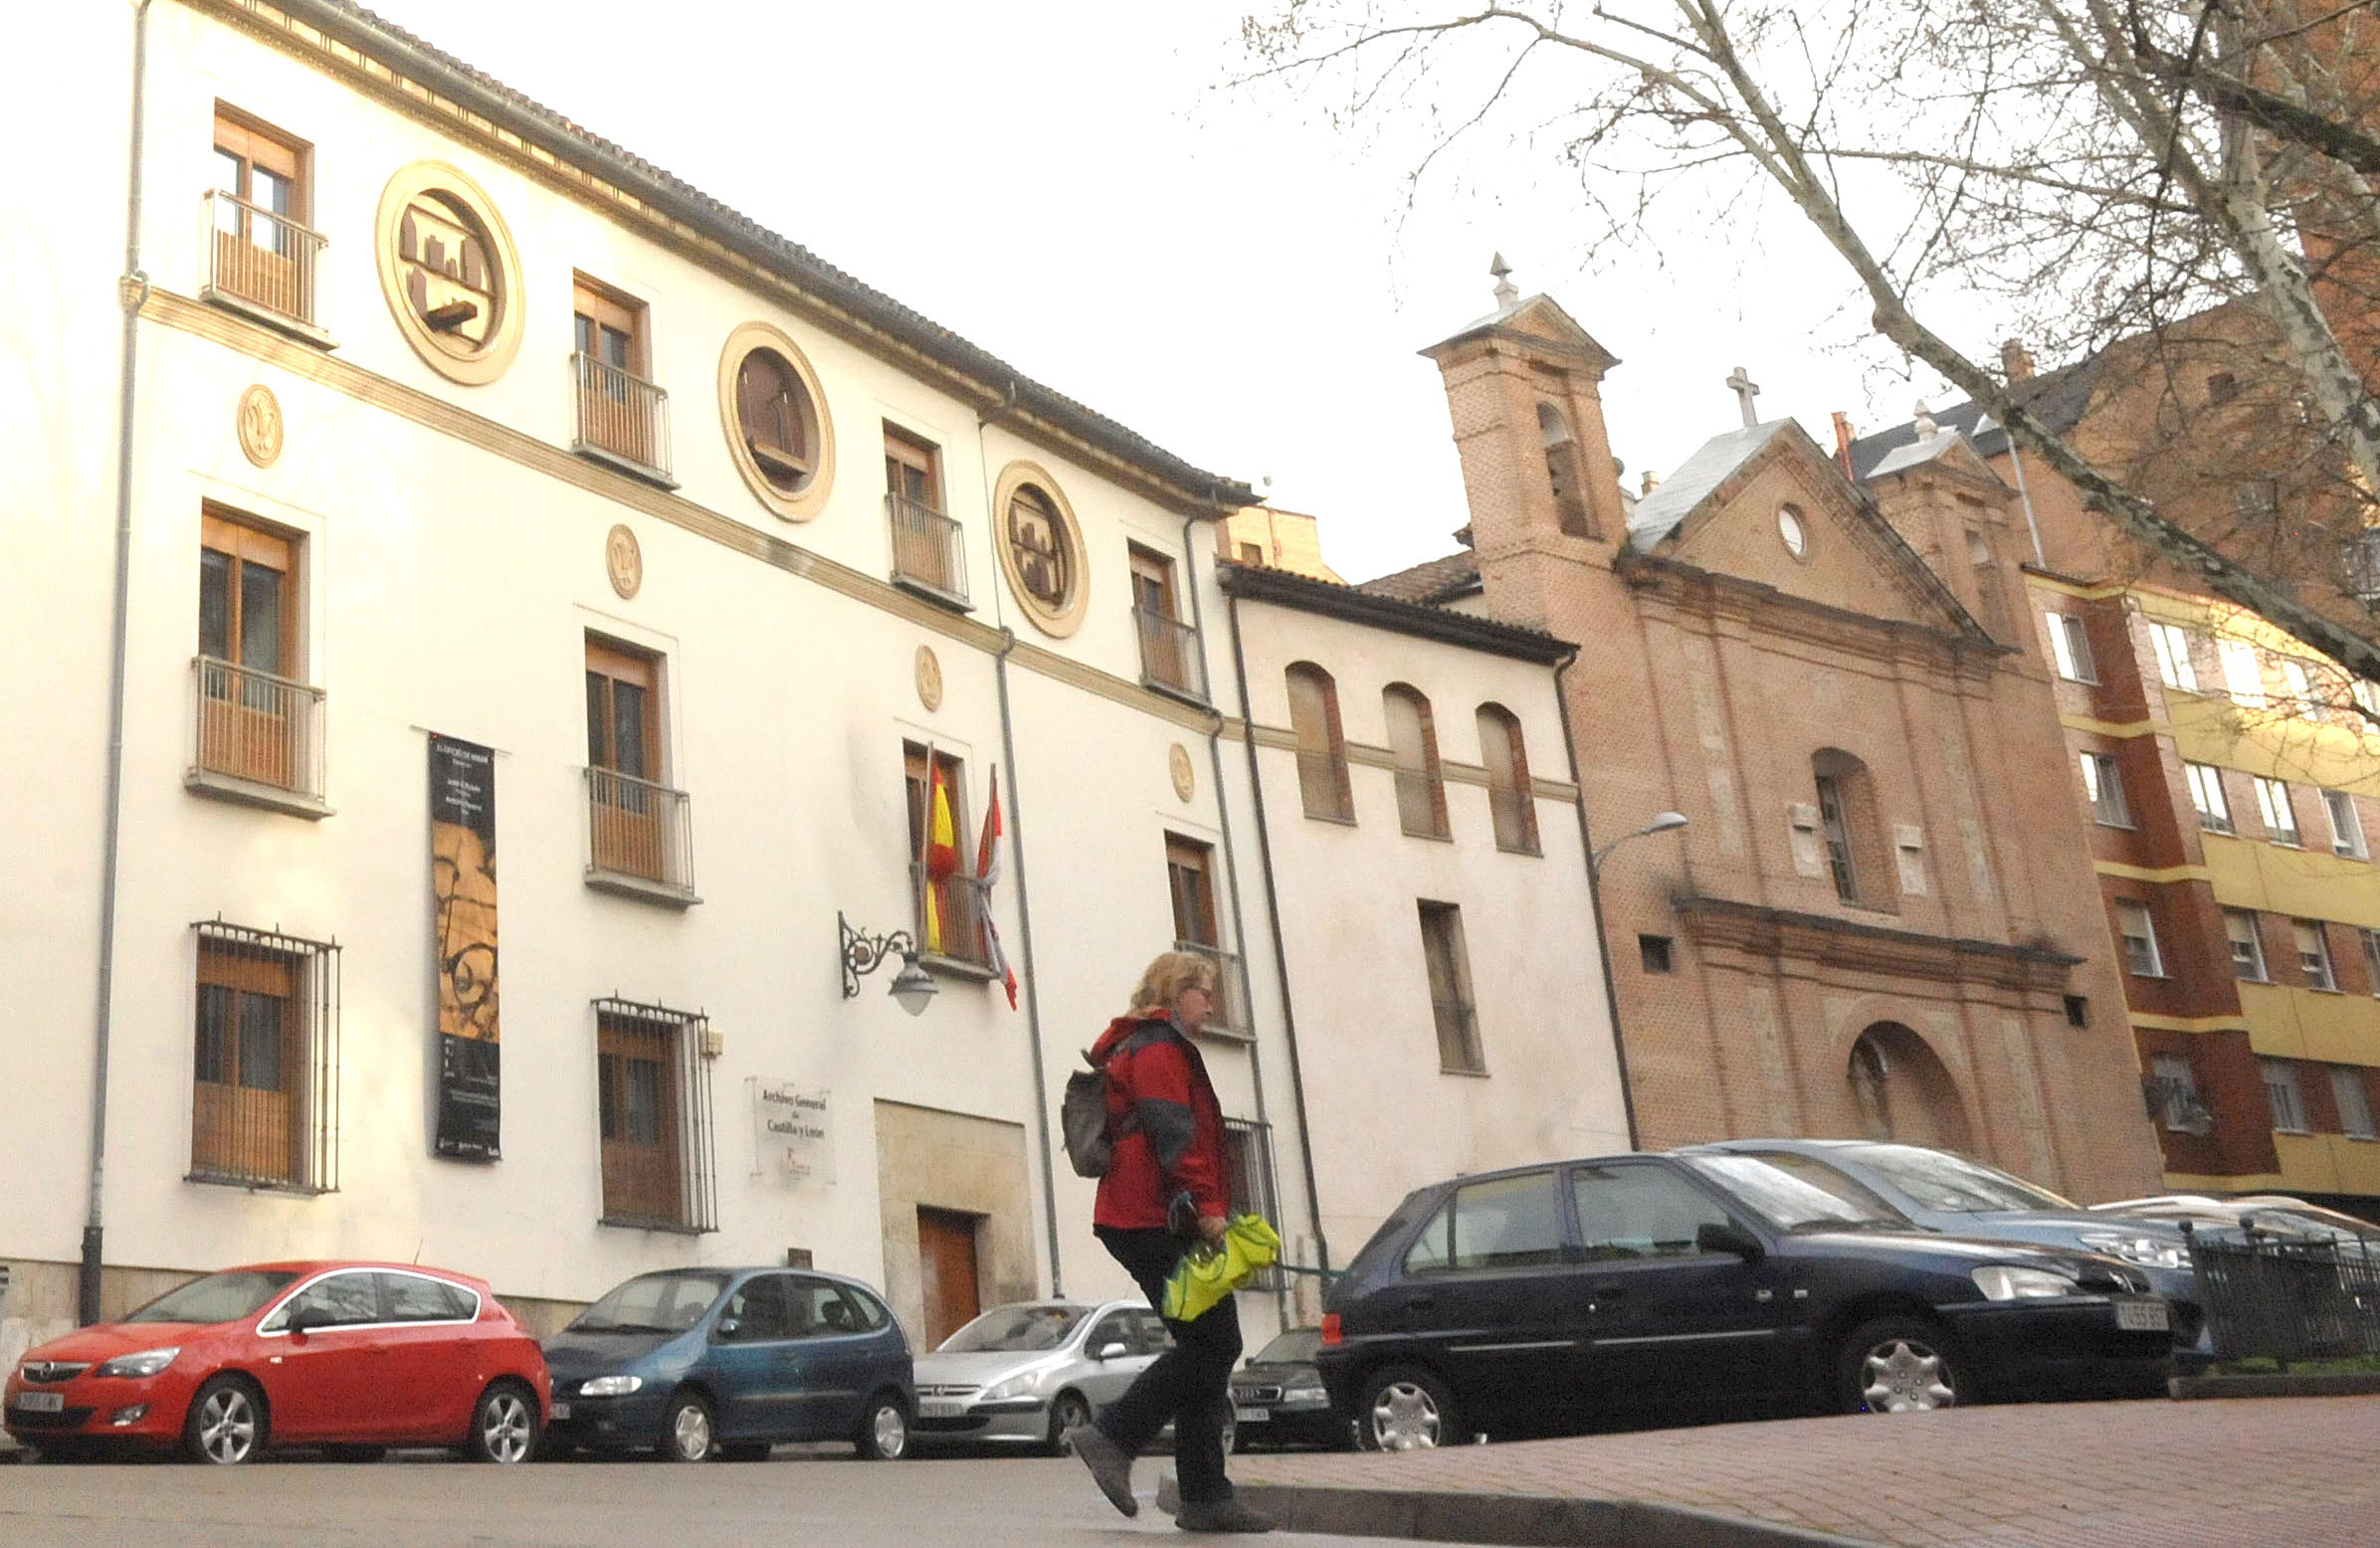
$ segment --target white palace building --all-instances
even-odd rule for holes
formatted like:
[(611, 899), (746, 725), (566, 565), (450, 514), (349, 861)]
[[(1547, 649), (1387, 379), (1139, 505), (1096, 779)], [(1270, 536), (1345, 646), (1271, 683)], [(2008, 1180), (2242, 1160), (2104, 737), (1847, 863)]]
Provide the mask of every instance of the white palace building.
[[(1217, 535), (1251, 490), (1184, 462), (673, 178), (342, 0), (147, 0), (46, 9), (43, 53), (72, 67), (22, 76), (9, 110), (78, 166), (0, 235), (0, 420), (11, 543), (0, 598), (36, 646), (0, 688), (9, 721), (44, 733), (16, 772), (23, 823), (0, 830), (0, 979), (10, 987), (0, 1098), (0, 1355), (202, 1269), (298, 1256), (418, 1259), (480, 1274), (543, 1328), (629, 1273), (677, 1263), (812, 1262), (880, 1282), (920, 1345), (1000, 1299), (1127, 1288), (1090, 1233), (1091, 1189), (1051, 1146), (1063, 1079), (1153, 953), (1183, 942), (1223, 964), (1226, 1009), (1204, 1046), (1234, 1131), (1236, 1190), (1278, 1220), (1297, 1263), (1342, 1262), (1410, 1187), (1456, 1172), (1629, 1143), (1558, 675), (1572, 648), (1542, 635), (1253, 563)], [(1309, 1278), (1250, 1293), (1252, 1334), (1313, 1314)], [(941, 787), (956, 864), (923, 866)], [(995, 790), (1005, 829), (988, 885), (977, 865)]]

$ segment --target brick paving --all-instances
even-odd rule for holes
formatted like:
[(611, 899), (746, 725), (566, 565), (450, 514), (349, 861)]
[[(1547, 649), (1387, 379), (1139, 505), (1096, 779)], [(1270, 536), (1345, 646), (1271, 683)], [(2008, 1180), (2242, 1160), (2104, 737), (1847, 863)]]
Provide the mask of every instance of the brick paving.
[(2339, 1397), (2003, 1406), (1901, 1416), (1805, 1419), (1384, 1454), (1288, 1453), (1234, 1458), (1234, 1476), (1248, 1483), (1643, 1501), (1797, 1527), (1898, 1548), (2363, 1548), (2380, 1541), (2380, 1397)]

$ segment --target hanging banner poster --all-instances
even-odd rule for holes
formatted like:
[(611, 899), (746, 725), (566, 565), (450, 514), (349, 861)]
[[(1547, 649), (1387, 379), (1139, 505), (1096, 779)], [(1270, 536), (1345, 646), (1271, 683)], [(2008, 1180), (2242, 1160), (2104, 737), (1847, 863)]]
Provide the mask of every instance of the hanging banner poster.
[(435, 1152), (444, 1156), (493, 1160), (500, 1155), (496, 862), (493, 752), (486, 747), (432, 733), (429, 742), (429, 779), (439, 1080)]

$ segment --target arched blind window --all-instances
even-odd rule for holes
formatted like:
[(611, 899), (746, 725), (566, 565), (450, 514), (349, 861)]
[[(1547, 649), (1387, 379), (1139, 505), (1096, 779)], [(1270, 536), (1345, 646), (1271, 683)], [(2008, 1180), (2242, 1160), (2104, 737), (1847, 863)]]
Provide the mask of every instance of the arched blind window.
[(1489, 703), (1480, 706), (1477, 717), (1484, 766), (1488, 770), (1490, 807), (1498, 849), (1529, 854), (1539, 853), (1539, 843), (1522, 729), (1518, 719), (1500, 705)]
[(1397, 798), (1402, 831), (1408, 835), (1443, 839), (1449, 837), (1446, 801), (1432, 713), (1428, 698), (1406, 683), (1394, 683), (1384, 690), (1383, 699), (1390, 746), (1394, 757)]
[(1353, 812), (1342, 728), (1333, 679), (1326, 672), (1310, 663), (1292, 664), (1286, 673), (1292, 730), (1295, 734), (1299, 782), (1304, 812), (1308, 817), (1353, 822)]

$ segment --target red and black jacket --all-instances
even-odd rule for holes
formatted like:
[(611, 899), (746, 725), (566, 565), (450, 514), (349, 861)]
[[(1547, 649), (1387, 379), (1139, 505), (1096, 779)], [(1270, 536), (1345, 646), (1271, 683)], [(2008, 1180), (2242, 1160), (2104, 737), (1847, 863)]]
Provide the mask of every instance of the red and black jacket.
[(1167, 1019), (1117, 1018), (1092, 1046), (1091, 1058), (1104, 1062), (1109, 1133), (1114, 1136), (1112, 1163), (1098, 1181), (1093, 1224), (1120, 1229), (1166, 1229), (1170, 1202), (1186, 1191), (1199, 1217), (1225, 1218), (1228, 1214), (1224, 1128), (1220, 1105), (1199, 1051)]

